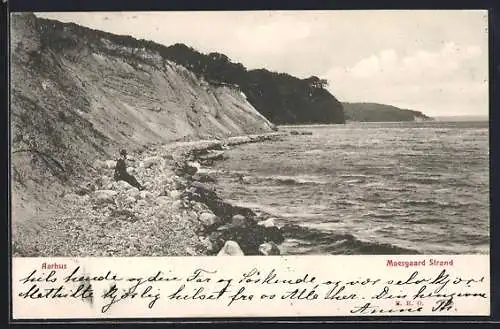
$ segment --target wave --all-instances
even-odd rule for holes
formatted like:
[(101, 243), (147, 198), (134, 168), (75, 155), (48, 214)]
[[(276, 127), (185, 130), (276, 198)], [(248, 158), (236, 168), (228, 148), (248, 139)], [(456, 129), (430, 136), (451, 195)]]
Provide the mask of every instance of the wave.
[(310, 150), (307, 150), (302, 153), (304, 154), (321, 154), (325, 152), (324, 150), (320, 149), (314, 149)]
[(388, 219), (394, 218), (397, 217), (406, 217), (410, 215), (412, 213), (396, 213), (398, 212), (392, 213), (383, 213), (372, 212), (364, 214), (363, 213), (362, 217), (369, 218)]
[(296, 176), (276, 175), (266, 176), (257, 176), (251, 175), (247, 172), (237, 172), (235, 171), (231, 173), (233, 177), (238, 179), (241, 183), (246, 184), (251, 184), (268, 183), (280, 185), (302, 185), (309, 184), (320, 185), (324, 185), (329, 183), (328, 181), (317, 176), (298, 175)]
[(410, 183), (415, 183), (419, 184), (430, 185), (435, 184), (439, 182), (441, 182), (444, 180), (441, 178), (424, 177), (420, 178), (403, 178), (403, 181)]
[(292, 224), (287, 224), (282, 228), (285, 239), (289, 242), (293, 242), (292, 250), (300, 249), (305, 254), (321, 253), (336, 254), (420, 254), (418, 250), (402, 247), (388, 243), (364, 241), (349, 233), (339, 233), (325, 232)]
[(476, 202), (458, 202), (460, 201), (449, 202), (434, 200), (406, 200), (401, 202), (403, 203), (401, 204), (408, 206), (430, 206), (437, 207), (458, 208), (474, 206), (480, 206), (482, 205)]

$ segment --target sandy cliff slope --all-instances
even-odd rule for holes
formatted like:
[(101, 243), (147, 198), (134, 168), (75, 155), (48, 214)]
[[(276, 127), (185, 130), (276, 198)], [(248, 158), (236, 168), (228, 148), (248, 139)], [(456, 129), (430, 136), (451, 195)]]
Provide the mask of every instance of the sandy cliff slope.
[(11, 18), (11, 105), (12, 188), (16, 206), (40, 203), (44, 205), (57, 202), (59, 194), (96, 174), (92, 165), (96, 159), (113, 159), (120, 148), (139, 150), (148, 144), (159, 144), (182, 139), (193, 139), (270, 132), (272, 124), (254, 109), (241, 91), (234, 87), (213, 85), (181, 66), (164, 59), (157, 52), (144, 48), (135, 48), (129, 44), (113, 42), (90, 30), (84, 33), (73, 24), (56, 24), (52, 21), (40, 19), (31, 14), (14, 14)]

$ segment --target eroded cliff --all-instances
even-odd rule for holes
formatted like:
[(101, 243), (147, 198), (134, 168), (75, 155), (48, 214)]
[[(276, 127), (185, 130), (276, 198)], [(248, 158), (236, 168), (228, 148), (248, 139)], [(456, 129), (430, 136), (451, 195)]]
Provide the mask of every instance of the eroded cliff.
[[(119, 149), (139, 150), (149, 144), (161, 144), (169, 141), (238, 135), (272, 131), (272, 124), (248, 102), (244, 93), (234, 86), (213, 84), (185, 68), (161, 56), (159, 52), (130, 37), (115, 36), (75, 25), (37, 18), (32, 14), (23, 13), (11, 15), (11, 112), (12, 185), (14, 204), (24, 204), (38, 200), (45, 203), (51, 198), (56, 201), (59, 194), (96, 173), (92, 165), (96, 159), (114, 158)], [(22, 198), (26, 202), (16, 202), (16, 198)]]

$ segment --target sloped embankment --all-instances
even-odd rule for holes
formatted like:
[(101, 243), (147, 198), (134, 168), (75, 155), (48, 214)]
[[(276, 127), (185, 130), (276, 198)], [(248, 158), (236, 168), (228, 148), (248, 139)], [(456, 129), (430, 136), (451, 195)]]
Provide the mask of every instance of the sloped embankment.
[(189, 70), (162, 57), (157, 51), (132, 43), (120, 42), (120, 37), (111, 39), (100, 32), (82, 28), (74, 24), (68, 24), (36, 18), (33, 14), (18, 13), (11, 16), (11, 112), (13, 221), (41, 216), (42, 209), (55, 204), (54, 212), (61, 207), (61, 195), (79, 187), (82, 183), (99, 174), (100, 169), (94, 166), (96, 159), (113, 158), (121, 147), (137, 153), (148, 145), (157, 145), (178, 140), (191, 140), (270, 132), (273, 125), (256, 111), (241, 91), (232, 86), (216, 86), (197, 76)]
[(172, 256), (209, 255), (218, 254), (227, 241), (235, 241), (245, 255), (268, 254), (280, 253), (276, 244), (283, 242), (282, 231), (248, 209), (234, 206), (220, 199), (214, 189), (213, 178), (199, 169), (199, 162), (206, 163), (223, 157), (223, 149), (238, 144), (279, 138), (280, 134), (266, 134), (230, 138), (223, 141), (215, 140), (175, 143), (149, 148), (130, 157), (128, 170), (147, 188), (142, 192), (124, 182), (116, 182), (112, 180), (115, 161), (104, 158), (96, 161), (95, 166), (99, 172), (99, 176), (74, 193), (68, 193), (61, 200), (61, 209), (65, 213), (46, 217), (37, 221), (37, 226), (30, 222), (17, 222), (17, 233), (14, 237), (13, 256)]

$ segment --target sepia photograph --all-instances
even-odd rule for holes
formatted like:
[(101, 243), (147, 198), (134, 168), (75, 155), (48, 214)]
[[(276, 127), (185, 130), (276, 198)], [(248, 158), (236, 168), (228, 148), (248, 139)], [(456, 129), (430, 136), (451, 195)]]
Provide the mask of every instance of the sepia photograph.
[[(488, 12), (483, 10), (388, 10), (323, 11), (18, 12), (10, 14), (10, 54), (11, 246), (12, 257), (103, 257), (373, 255), (488, 255), (490, 251), (490, 222)], [(431, 258), (430, 263), (444, 260)]]

